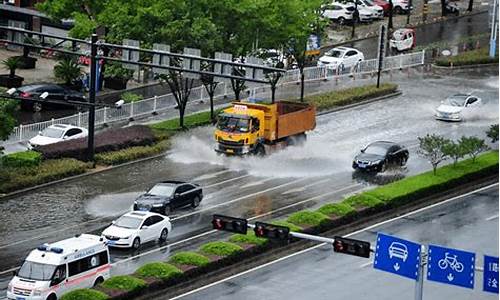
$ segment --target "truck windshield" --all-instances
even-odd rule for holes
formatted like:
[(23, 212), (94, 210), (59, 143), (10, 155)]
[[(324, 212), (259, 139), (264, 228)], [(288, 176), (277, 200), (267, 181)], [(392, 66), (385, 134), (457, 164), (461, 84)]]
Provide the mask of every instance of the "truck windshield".
[(219, 130), (230, 132), (248, 132), (249, 130), (249, 119), (240, 118), (227, 116), (222, 116), (220, 117), (219, 118), (218, 124), (217, 126)]
[(25, 261), (19, 270), (17, 276), (22, 278), (34, 280), (47, 281), (51, 279), (57, 266), (53, 265), (37, 263), (29, 261)]

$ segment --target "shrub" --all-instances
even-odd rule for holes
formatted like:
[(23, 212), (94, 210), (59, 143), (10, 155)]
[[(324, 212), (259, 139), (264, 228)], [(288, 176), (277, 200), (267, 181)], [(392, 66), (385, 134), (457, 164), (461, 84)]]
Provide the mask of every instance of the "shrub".
[(306, 101), (316, 106), (319, 111), (332, 108), (362, 101), (366, 99), (385, 95), (393, 93), (398, 89), (398, 85), (389, 83), (382, 83), (378, 89), (375, 85), (369, 85), (345, 89), (306, 97)]
[(438, 59), (435, 63), (440, 66), (457, 66), (470, 65), (483, 64), (498, 63), (498, 54), (493, 58), (489, 57), (489, 51), (486, 47), (482, 49), (474, 50), (461, 53), (455, 56), (447, 57)]
[(272, 221), (271, 224), (288, 227), (291, 230), (289, 231), (298, 232), (302, 231), (303, 228), (295, 224), (293, 224), (284, 220), (275, 220), (277, 221)]
[(235, 244), (227, 242), (217, 241), (215, 242), (210, 242), (205, 244), (201, 246), (200, 250), (204, 253), (219, 256), (229, 256), (239, 252), (243, 250), (241, 247)]
[(43, 161), (39, 166), (26, 168), (3, 168), (0, 174), (1, 179), (0, 182), (0, 192), (4, 193), (56, 180), (66, 177), (80, 174), (85, 172), (89, 166), (88, 164), (74, 159), (61, 159), (57, 160), (51, 160)]
[(328, 220), (328, 217), (323, 214), (319, 212), (309, 211), (301, 211), (294, 213), (287, 218), (287, 222), (289, 222), (297, 225), (310, 226), (318, 226), (322, 223)]
[(168, 148), (169, 142), (167, 141), (163, 141), (151, 146), (140, 146), (132, 147), (115, 151), (100, 153), (95, 155), (95, 159), (97, 163), (107, 165), (114, 165), (123, 163), (137, 159), (152, 156), (160, 153), (164, 151)]
[[(136, 125), (130, 127), (120, 128), (113, 128), (96, 134), (95, 139), (95, 153), (114, 151), (129, 147), (150, 145), (154, 143), (155, 139), (154, 135), (151, 129), (146, 126)], [(82, 160), (86, 160), (87, 142), (87, 138), (81, 138), (37, 147), (36, 150), (42, 153), (43, 158), (48, 159), (66, 157), (70, 157)]]
[(144, 265), (137, 269), (136, 274), (140, 277), (152, 277), (165, 280), (182, 274), (182, 271), (172, 265), (166, 263), (160, 262), (149, 263)]
[(127, 79), (127, 80), (132, 78), (133, 76), (133, 70), (130, 70), (125, 68), (120, 64), (122, 63), (114, 62), (108, 62), (105, 67), (104, 76), (105, 77), (109, 77)]
[[(189, 128), (211, 124), (210, 113), (209, 111), (203, 112), (188, 115), (184, 117), (184, 123), (185, 127)], [(179, 120), (180, 119), (176, 118), (149, 125), (153, 129), (157, 131), (177, 131), (182, 129), (179, 126)], [(222, 111), (222, 108), (214, 112), (216, 115)]]
[(240, 234), (236, 234), (231, 236), (229, 240), (230, 242), (237, 243), (241, 243), (257, 245), (262, 245), (266, 243), (268, 239), (264, 238), (261, 238), (257, 237), (253, 231), (249, 231), (246, 235)]
[(207, 265), (210, 261), (208, 258), (202, 255), (195, 252), (178, 252), (170, 258), (170, 262), (173, 263), (185, 265), (191, 265), (199, 267)]
[(77, 62), (73, 58), (69, 57), (63, 57), (63, 59), (59, 61), (57, 65), (54, 66), (54, 74), (55, 78), (62, 82), (66, 85), (70, 85), (74, 83), (78, 79), (82, 72), (80, 67)]
[(118, 276), (114, 276), (104, 281), (101, 285), (106, 288), (120, 290), (129, 292), (138, 290), (142, 289), (146, 287), (146, 283), (144, 280), (128, 275), (120, 275)]
[(355, 208), (374, 207), (375, 207), (384, 203), (383, 201), (374, 196), (367, 193), (362, 193), (346, 198), (343, 202), (343, 203)]
[(61, 297), (61, 300), (102, 300), (110, 298), (105, 294), (104, 293), (94, 289), (90, 289), (86, 288), (87, 289), (79, 289), (71, 291), (65, 294)]
[(5, 167), (19, 168), (22, 167), (32, 167), (40, 165), (41, 161), (41, 154), (35, 151), (24, 151), (22, 152), (18, 152), (6, 155), (1, 158), (1, 164)]
[(487, 138), (488, 136), (491, 140), (491, 143), (494, 143), (498, 141), (499, 139), (499, 124), (492, 124), (494, 125), (490, 125), (490, 128), (486, 132)]
[(352, 206), (347, 203), (331, 203), (324, 205), (317, 210), (319, 212), (325, 215), (332, 216), (336, 216), (340, 217), (345, 216), (351, 214), (355, 212), (355, 210)]
[(125, 103), (137, 102), (138, 101), (143, 100), (143, 97), (144, 96), (129, 92), (126, 92), (121, 95), (121, 99), (124, 100)]

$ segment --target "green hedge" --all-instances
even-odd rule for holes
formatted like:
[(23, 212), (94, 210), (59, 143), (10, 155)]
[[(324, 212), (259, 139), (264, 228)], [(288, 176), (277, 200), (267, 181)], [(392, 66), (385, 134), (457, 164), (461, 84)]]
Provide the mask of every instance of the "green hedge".
[(485, 48), (482, 49), (474, 50), (461, 53), (455, 56), (437, 59), (435, 63), (440, 66), (459, 66), (470, 65), (483, 64), (498, 63), (499, 58), (498, 54), (493, 58), (489, 56), (489, 49)]
[(78, 289), (69, 292), (63, 295), (60, 299), (63, 300), (102, 300), (109, 299), (109, 297), (105, 294), (97, 290), (91, 289)]
[(374, 196), (367, 193), (363, 193), (355, 195), (349, 197), (345, 199), (342, 203), (350, 206), (354, 208), (374, 207), (380, 205), (384, 204), (384, 201), (381, 200)]
[(128, 275), (120, 275), (118, 276), (114, 276), (104, 281), (101, 285), (106, 288), (120, 290), (129, 292), (138, 290), (142, 289), (146, 287), (146, 283), (144, 280)]
[(269, 223), (276, 225), (288, 227), (290, 230), (291, 231), (295, 232), (299, 232), (303, 230), (303, 228), (302, 227), (292, 223), (288, 222), (284, 220), (275, 220), (277, 221), (272, 221)]
[[(210, 114), (209, 110), (204, 112), (202, 112), (188, 115), (184, 117), (184, 124), (186, 128), (191, 128), (211, 124)], [(179, 120), (180, 119), (176, 118), (149, 125), (153, 130), (158, 131), (174, 131), (183, 130), (179, 126)], [(214, 115), (216, 116), (223, 110), (219, 109), (214, 111)]]
[(0, 171), (0, 193), (4, 193), (52, 181), (79, 174), (86, 172), (89, 166), (89, 164), (73, 159), (66, 158), (68, 159), (62, 159), (42, 161), (40, 165), (35, 167), (21, 168), (3, 168)]
[(200, 250), (204, 253), (219, 256), (229, 256), (237, 253), (243, 250), (240, 246), (232, 243), (219, 241), (215, 241), (217, 242), (210, 242), (205, 244), (201, 246)]
[(329, 203), (325, 205), (324, 205), (317, 210), (319, 212), (325, 215), (330, 216), (336, 216), (340, 217), (355, 213), (355, 210), (350, 204), (346, 203)]
[(170, 258), (170, 262), (173, 263), (179, 264), (186, 265), (198, 266), (199, 267), (207, 265), (210, 261), (208, 258), (198, 253), (194, 252), (178, 252)]
[(136, 275), (143, 278), (152, 277), (164, 280), (172, 278), (181, 275), (183, 272), (176, 267), (172, 265), (166, 263), (160, 262), (153, 262), (142, 266), (136, 271)]
[(390, 83), (382, 83), (378, 89), (375, 85), (370, 85), (339, 90), (306, 97), (305, 100), (310, 103), (315, 105), (318, 110), (324, 110), (346, 105), (381, 96), (393, 93), (397, 91), (398, 85)]
[(294, 213), (287, 218), (287, 222), (301, 226), (318, 226), (329, 219), (327, 216), (319, 212), (311, 211), (301, 211)]
[(130, 92), (126, 92), (121, 95), (121, 99), (126, 103), (136, 102), (144, 99), (142, 95), (140, 95)]
[(35, 151), (21, 151), (23, 152), (18, 152), (6, 155), (1, 157), (1, 163), (3, 167), (19, 168), (24, 167), (34, 167), (40, 165), (42, 159), (42, 155)]
[(230, 242), (237, 243), (241, 243), (257, 245), (262, 245), (266, 243), (268, 239), (256, 237), (254, 231), (252, 230), (253, 231), (248, 231), (246, 235), (240, 234), (236, 234), (231, 236), (229, 240)]
[(109, 165), (113, 165), (120, 164), (137, 159), (152, 156), (161, 153), (167, 149), (169, 145), (169, 140), (163, 140), (154, 145), (150, 146), (140, 146), (132, 147), (120, 150), (96, 154), (95, 157), (96, 163), (100, 164)]

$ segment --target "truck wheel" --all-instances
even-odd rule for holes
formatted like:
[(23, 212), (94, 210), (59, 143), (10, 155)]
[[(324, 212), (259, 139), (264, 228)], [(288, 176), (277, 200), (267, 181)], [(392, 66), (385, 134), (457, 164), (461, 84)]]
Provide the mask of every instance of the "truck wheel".
[(254, 150), (255, 155), (260, 156), (264, 156), (265, 154), (265, 149), (263, 145), (259, 145), (255, 148), (255, 152)]
[(306, 134), (302, 133), (288, 138), (287, 143), (289, 145), (293, 145), (300, 146), (304, 144), (306, 142), (307, 138)]

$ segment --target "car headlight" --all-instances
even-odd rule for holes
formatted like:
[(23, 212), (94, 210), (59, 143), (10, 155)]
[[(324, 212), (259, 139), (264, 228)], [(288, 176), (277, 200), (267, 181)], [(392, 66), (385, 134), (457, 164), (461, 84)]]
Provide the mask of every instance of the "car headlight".
[(9, 282), (7, 289), (7, 292), (13, 293), (13, 285)]
[(42, 294), (42, 290), (36, 289), (33, 291), (33, 296), (41, 296)]
[(369, 164), (373, 165), (376, 165), (381, 163), (383, 161), (381, 160), (375, 160), (377, 161), (373, 161)]
[(120, 238), (120, 239), (124, 239), (125, 240), (130, 239), (131, 235), (129, 236), (128, 236)]
[(160, 203), (161, 204), (154, 204), (151, 206), (158, 208), (159, 207), (163, 207), (164, 205)]

